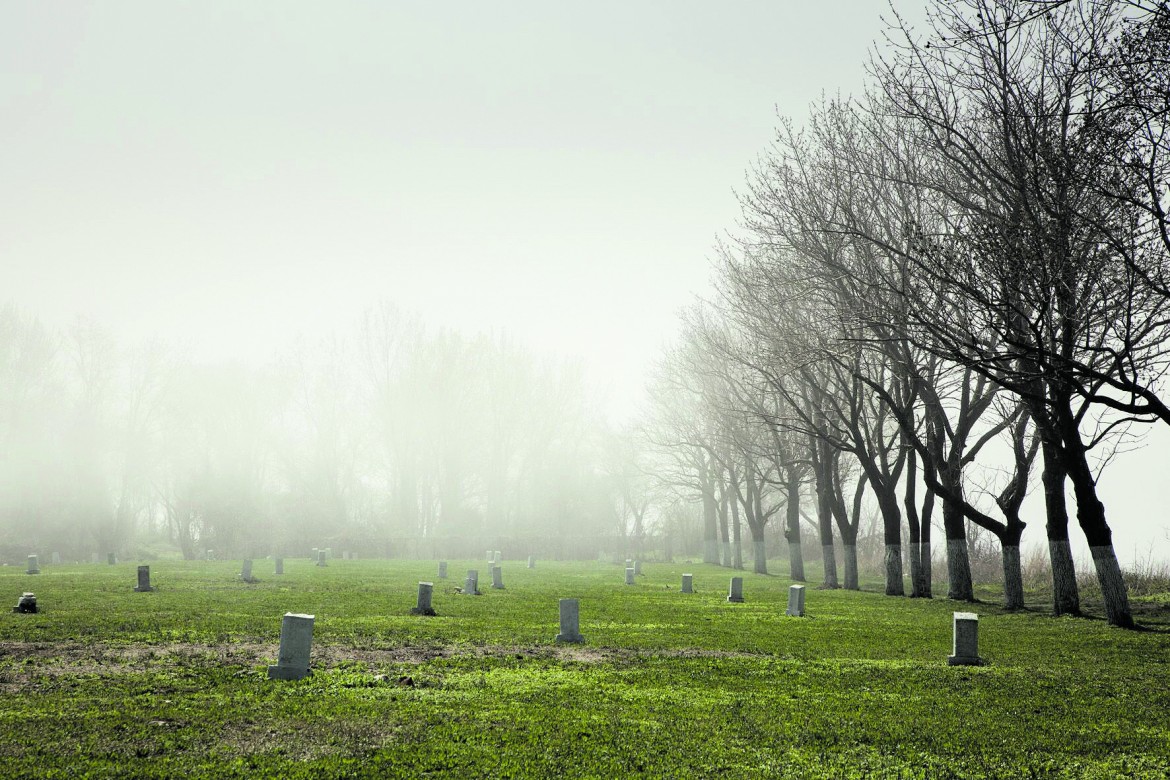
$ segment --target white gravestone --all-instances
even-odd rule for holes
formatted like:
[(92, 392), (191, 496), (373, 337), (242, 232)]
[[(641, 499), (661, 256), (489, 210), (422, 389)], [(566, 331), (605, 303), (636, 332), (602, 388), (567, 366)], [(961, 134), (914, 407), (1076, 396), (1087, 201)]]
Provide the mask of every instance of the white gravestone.
[(465, 585), (463, 591), (464, 595), (481, 595), (478, 589), (478, 570), (468, 570)]
[(441, 579), (447, 579), (448, 576), (447, 571), (448, 566), (446, 561), (440, 561), (438, 565), (438, 577)]
[(412, 614), (421, 615), (434, 616), (436, 613), (432, 606), (433, 583), (419, 581), (416, 606), (410, 610)]
[(642, 575), (642, 564), (641, 560), (634, 560), (634, 567), (635, 575)]
[(309, 664), (314, 620), (314, 615), (286, 613), (282, 621), (278, 663), (268, 667), (268, 679), (298, 680), (310, 674)]
[(681, 591), (683, 593), (693, 593), (693, 575), (689, 573), (682, 574)]
[(53, 552), (51, 557), (51, 561), (53, 565), (60, 565), (61, 561), (61, 557), (59, 552)]
[(142, 565), (137, 567), (137, 586), (134, 588), (135, 592), (151, 592), (153, 589), (150, 582), (150, 567), (147, 565)]
[(327, 566), (327, 551), (321, 548), (318, 552), (318, 556), (316, 565), (319, 567), (323, 567)]
[(499, 565), (493, 565), (491, 570), (492, 572), (492, 589), (504, 589), (502, 578), (502, 567)]
[(277, 557), (274, 562), (276, 575), (284, 575), (284, 562), (283, 558)]
[(793, 617), (803, 617), (805, 608), (805, 585), (792, 585), (789, 589), (788, 605), (785, 615)]
[(584, 643), (584, 638), (579, 631), (579, 600), (575, 598), (565, 598), (559, 600), (560, 633), (556, 636), (555, 642), (574, 643)]
[(107, 565), (116, 565), (117, 561), (117, 557), (115, 553), (111, 552), (107, 554)]
[(528, 558), (527, 567), (529, 569), (535, 569), (536, 567), (535, 557), (530, 555)]
[(243, 559), (242, 568), (240, 577), (243, 582), (250, 583), (256, 582), (256, 581), (252, 573), (253, 563), (252, 559)]
[(40, 573), (38, 561), (38, 556), (35, 554), (30, 554), (27, 558), (27, 565), (26, 574), (38, 574)]
[(627, 567), (625, 570), (625, 585), (634, 585), (635, 583), (634, 576), (635, 578), (634, 567)]
[(983, 665), (978, 653), (978, 614), (965, 612), (953, 612), (953, 654), (948, 657), (948, 665)]
[(740, 603), (744, 602), (743, 593), (743, 577), (732, 577), (730, 583), (730, 590), (727, 602)]
[(498, 551), (494, 551), (493, 563), (498, 564), (502, 563), (502, 552), (497, 550)]
[(214, 561), (215, 559), (214, 550), (208, 549), (206, 552), (206, 561)]

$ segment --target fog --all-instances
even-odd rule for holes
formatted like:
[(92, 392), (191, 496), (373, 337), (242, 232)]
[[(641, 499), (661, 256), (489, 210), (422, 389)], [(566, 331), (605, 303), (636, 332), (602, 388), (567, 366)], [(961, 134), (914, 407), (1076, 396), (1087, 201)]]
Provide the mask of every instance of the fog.
[[(237, 554), (303, 551), (320, 543), (392, 554), (416, 551), (419, 538), (584, 538), (617, 551), (642, 534), (672, 533), (682, 552), (698, 552), (702, 508), (645, 427), (662, 418), (645, 388), (679, 328), (678, 311), (709, 291), (714, 246), (738, 225), (743, 173), (771, 140), (778, 115), (799, 116), (819, 94), (861, 90), (867, 50), (881, 31), (882, 3), (596, 4), (574, 8), (547, 3), (424, 5), (171, 6), (144, 2), (61, 9), (10, 3), (0, 9), (0, 240), (5, 284), (0, 303), (0, 558), (53, 548), (76, 560), (97, 551), (194, 556), (209, 548)], [(1102, 471), (1101, 486), (1123, 562), (1170, 555), (1170, 528), (1158, 479), (1168, 436), (1158, 428)], [(773, 522), (768, 542), (784, 543)]]

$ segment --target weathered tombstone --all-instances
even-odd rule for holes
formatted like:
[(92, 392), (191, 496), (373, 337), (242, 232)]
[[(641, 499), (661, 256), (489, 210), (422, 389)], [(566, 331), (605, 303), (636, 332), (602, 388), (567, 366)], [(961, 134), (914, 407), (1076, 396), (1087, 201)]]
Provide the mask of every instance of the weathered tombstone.
[(498, 565), (493, 565), (491, 570), (493, 579), (492, 586), (493, 589), (505, 589), (502, 580), (502, 567)]
[(727, 599), (728, 602), (741, 603), (744, 601), (742, 589), (743, 583), (743, 577), (732, 577), (730, 583), (730, 588), (729, 595)]
[(327, 566), (327, 551), (321, 548), (318, 552), (318, 556), (316, 565), (319, 567), (323, 567)]
[(310, 560), (316, 562), (319, 558), (319, 548), (312, 548), (311, 553)]
[(38, 562), (38, 556), (35, 554), (30, 554), (27, 558), (27, 565), (26, 574), (39, 574), (40, 572)]
[(206, 561), (214, 561), (215, 557), (214, 550), (208, 549), (206, 552)]
[(489, 565), (494, 563), (494, 550), (486, 550), (486, 560)]
[(117, 561), (117, 557), (115, 553), (111, 552), (107, 554), (107, 565), (116, 565)]
[(17, 613), (34, 614), (38, 612), (38, 609), (35, 595), (31, 592), (24, 592), (18, 600), (17, 605), (13, 607), (12, 612)]
[(530, 569), (536, 569), (535, 557), (531, 555), (528, 557), (527, 568)]
[(326, 559), (332, 559), (334, 556), (331, 547), (326, 547), (328, 548), (324, 548)]
[(634, 577), (635, 577), (634, 571), (634, 567), (627, 567), (625, 570), (625, 585), (634, 585), (635, 583)]
[(100, 557), (98, 553), (92, 551), (91, 556), (91, 564), (98, 564), (100, 561)]
[(584, 643), (584, 638), (579, 631), (579, 600), (575, 598), (564, 598), (559, 600), (559, 612), (560, 632), (556, 637), (555, 642), (574, 643)]
[(147, 565), (141, 565), (137, 567), (137, 584), (133, 591), (138, 592), (151, 592), (153, 589), (150, 582), (150, 567)]
[(257, 581), (253, 576), (252, 570), (253, 566), (253, 562), (252, 559), (244, 559), (243, 562), (240, 577), (243, 582), (249, 583), (253, 583)]
[(502, 562), (502, 552), (497, 550), (498, 551), (494, 551), (494, 555), (493, 560), (494, 563), (499, 564)]
[(682, 574), (681, 593), (693, 593), (693, 575), (689, 573)]
[(436, 613), (432, 606), (433, 583), (419, 581), (416, 606), (410, 610), (412, 614), (434, 616)]
[(284, 563), (283, 558), (277, 557), (279, 558), (275, 558), (275, 575), (284, 575)]
[(635, 575), (642, 575), (642, 569), (641, 560), (634, 560), (634, 569)]
[(286, 613), (282, 621), (278, 663), (268, 667), (268, 679), (298, 680), (310, 674), (309, 665), (314, 615)]
[(788, 604), (786, 614), (787, 616), (798, 617), (803, 617), (805, 608), (805, 585), (793, 585), (789, 587)]
[(465, 585), (463, 591), (464, 595), (481, 595), (478, 589), (478, 570), (468, 570)]
[(633, 559), (627, 558), (625, 560), (625, 568), (632, 568), (634, 565)]
[(441, 579), (447, 579), (447, 561), (440, 561), (438, 565), (438, 577)]
[(53, 552), (51, 557), (51, 561), (53, 565), (61, 565), (61, 556), (59, 552)]
[(978, 614), (966, 612), (953, 612), (953, 655), (948, 657), (948, 665), (983, 665), (978, 653)]

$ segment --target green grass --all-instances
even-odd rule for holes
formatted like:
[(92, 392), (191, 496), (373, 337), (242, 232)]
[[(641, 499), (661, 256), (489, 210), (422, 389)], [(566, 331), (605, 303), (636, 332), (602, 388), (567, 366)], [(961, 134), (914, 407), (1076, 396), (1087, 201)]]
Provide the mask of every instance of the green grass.
[[(788, 579), (744, 573), (745, 604), (725, 601), (730, 570), (698, 564), (647, 564), (637, 586), (625, 586), (618, 565), (541, 562), (534, 572), (506, 561), (503, 591), (493, 590), (482, 562), (450, 562), (451, 580), (438, 581), (433, 563), (335, 560), (326, 569), (288, 558), (283, 577), (272, 575), (271, 561), (256, 561), (257, 584), (238, 583), (239, 562), (160, 562), (151, 567), (155, 593), (134, 593), (135, 565), (46, 566), (34, 577), (13, 566), (0, 569), (0, 593), (36, 592), (41, 614), (0, 616), (0, 775), (7, 777), (351, 777), (888, 777), (892, 778), (1163, 777), (1170, 775), (1170, 609), (1153, 602), (1139, 617), (1146, 631), (1116, 631), (1098, 619), (1051, 618), (1038, 611), (1008, 614), (994, 605), (888, 598), (876, 592), (808, 591), (806, 619), (784, 618)], [(264, 668), (275, 659), (282, 613), (315, 613), (313, 676), (298, 682), (269, 682)], [(983, 668), (948, 668), (952, 610), (980, 612)], [(580, 597), (584, 646), (556, 646), (558, 597)], [(434, 581), (436, 617), (410, 616), (418, 580)], [(479, 567), (482, 597), (454, 595), (466, 569)], [(683, 571), (695, 572), (695, 595), (678, 592)]]

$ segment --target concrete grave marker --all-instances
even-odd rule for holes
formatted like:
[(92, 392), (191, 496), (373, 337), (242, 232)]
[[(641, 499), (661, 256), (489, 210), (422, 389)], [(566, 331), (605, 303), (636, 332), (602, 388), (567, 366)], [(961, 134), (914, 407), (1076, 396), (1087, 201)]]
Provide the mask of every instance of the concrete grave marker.
[(433, 583), (419, 581), (416, 606), (410, 610), (412, 614), (421, 615), (434, 616), (436, 613), (432, 606)]
[(625, 570), (625, 585), (634, 585), (635, 583), (634, 576), (635, 578), (635, 571), (633, 567), (627, 567)]
[(214, 561), (215, 557), (214, 550), (208, 549), (206, 552), (206, 561)]
[(633, 560), (629, 558), (625, 558), (625, 568), (633, 568), (634, 564)]
[(31, 614), (38, 613), (38, 609), (35, 595), (31, 592), (24, 592), (18, 600), (17, 605), (12, 608), (13, 613)]
[(464, 595), (481, 595), (478, 589), (478, 570), (468, 570), (465, 585), (463, 591)]
[(504, 589), (502, 578), (502, 567), (499, 565), (493, 565), (491, 570), (493, 579), (492, 586), (493, 589)]
[(286, 613), (282, 621), (278, 663), (268, 667), (268, 679), (295, 680), (301, 679), (310, 673), (309, 665), (314, 619), (314, 615)]
[(640, 559), (634, 561), (634, 567), (635, 575), (643, 575), (642, 568), (642, 563)]
[(274, 560), (275, 568), (275, 575), (284, 575), (284, 562), (283, 558), (279, 557)]
[(311, 553), (310, 560), (316, 562), (319, 558), (319, 548), (312, 548)]
[(244, 583), (254, 583), (259, 581), (253, 576), (252, 570), (253, 568), (253, 563), (252, 559), (243, 559), (242, 568), (240, 578)]
[(51, 561), (53, 565), (61, 565), (61, 556), (59, 552), (53, 552), (51, 557)]
[(978, 653), (978, 614), (966, 612), (953, 612), (953, 654), (948, 657), (948, 665), (982, 665), (983, 662)]
[(494, 551), (493, 562), (496, 564), (500, 564), (502, 561), (502, 552), (497, 550), (498, 551)]
[(447, 561), (440, 561), (438, 565), (438, 577), (441, 579), (447, 579), (448, 576), (447, 571)]
[(559, 643), (584, 643), (584, 638), (579, 631), (579, 600), (575, 598), (564, 598), (559, 600), (560, 633), (556, 636), (555, 641)]
[(531, 555), (528, 557), (527, 568), (530, 569), (536, 569), (535, 557)]
[(803, 617), (805, 608), (805, 585), (792, 585), (789, 589), (788, 604), (786, 612), (786, 616), (799, 617)]
[(327, 566), (327, 551), (321, 548), (318, 552), (317, 563), (315, 564), (319, 567), (323, 567)]
[(141, 565), (137, 567), (137, 586), (134, 588), (135, 592), (149, 592), (153, 591), (150, 581), (150, 567), (147, 565)]
[(117, 565), (117, 557), (115, 553), (111, 552), (107, 554), (107, 565)]
[(693, 575), (689, 573), (682, 574), (681, 591), (683, 593), (693, 593)]
[(27, 565), (26, 574), (38, 574), (40, 573), (38, 561), (38, 556), (35, 554), (30, 554), (27, 558)]
[(486, 562), (490, 565), (494, 563), (494, 550), (486, 550)]
[(744, 602), (743, 593), (743, 577), (732, 577), (730, 583), (730, 590), (727, 602), (740, 603)]

